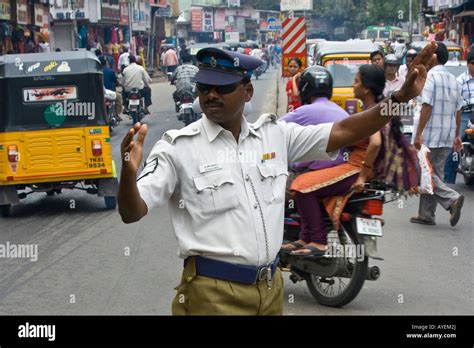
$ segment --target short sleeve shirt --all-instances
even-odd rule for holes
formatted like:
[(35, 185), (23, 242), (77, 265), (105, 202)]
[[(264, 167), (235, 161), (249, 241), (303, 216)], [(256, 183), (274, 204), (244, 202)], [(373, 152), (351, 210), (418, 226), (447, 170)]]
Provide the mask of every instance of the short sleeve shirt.
[(283, 237), (284, 205), (288, 163), (318, 159), (327, 160), (337, 158), (337, 153), (328, 154), (326, 150), (333, 123), (304, 127), (294, 123), (276, 122), (274, 114), (271, 121), (262, 122), (263, 116), (252, 125), (242, 118), (240, 138), (238, 144), (232, 134), (203, 115), (202, 119), (178, 131), (180, 136), (158, 141), (153, 148), (137, 181), (139, 191), (149, 210), (169, 202), (170, 215), (178, 243), (179, 255), (183, 258), (193, 255), (199, 255), (233, 263), (258, 266), (265, 265), (274, 260), (280, 249)]
[(452, 147), (455, 138), (456, 124), (455, 116), (457, 111), (461, 109), (463, 102), (455, 76), (448, 72), (443, 65), (437, 65), (428, 72), (427, 78), (421, 96), (421, 103), (432, 106), (432, 111), (431, 116), (423, 132), (423, 143), (430, 148)]

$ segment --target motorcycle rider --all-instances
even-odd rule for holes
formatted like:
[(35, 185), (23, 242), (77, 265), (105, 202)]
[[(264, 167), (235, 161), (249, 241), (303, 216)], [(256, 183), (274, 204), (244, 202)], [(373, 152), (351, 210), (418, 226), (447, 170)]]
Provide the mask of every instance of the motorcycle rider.
[[(333, 80), (331, 75), (326, 68), (318, 66), (314, 66), (305, 70), (301, 75), (299, 84), (301, 87), (300, 98), (303, 105), (279, 119), (286, 122), (293, 122), (304, 126), (339, 121), (349, 116), (346, 111), (330, 100), (332, 96), (333, 86)], [(339, 155), (335, 161), (320, 161), (300, 162), (292, 163), (290, 167), (295, 173), (332, 167), (344, 163), (343, 151), (340, 151)], [(305, 244), (302, 237), (300, 241), (293, 242), (282, 246), (282, 250), (295, 250), (301, 247)], [(302, 214), (302, 232), (305, 227), (305, 219)]]
[[(327, 234), (320, 205), (323, 199), (334, 196), (345, 195), (351, 190), (361, 191), (365, 182), (372, 177), (372, 167), (380, 149), (381, 143), (381, 135), (379, 131), (364, 140), (350, 147), (350, 155), (345, 151), (340, 151), (338, 158), (334, 162), (328, 161), (312, 163), (303, 167), (304, 172), (291, 183), (291, 188), (301, 220), (300, 240), (282, 246), (282, 250), (292, 252), (297, 255), (308, 256), (323, 255), (328, 248)], [(312, 102), (311, 106), (305, 105), (296, 110), (293, 114), (304, 113), (307, 117), (296, 119), (300, 125), (315, 124), (308, 122), (327, 123), (341, 120), (349, 116), (346, 112), (329, 100), (332, 96), (332, 78), (330, 74), (325, 68), (316, 66), (305, 70), (301, 77), (300, 84), (300, 95), (302, 103)], [(376, 65), (362, 65), (353, 83), (355, 97), (363, 101), (366, 110), (376, 105), (383, 97), (382, 93), (385, 83), (384, 71)], [(284, 121), (295, 120), (291, 113)], [(339, 118), (331, 119), (338, 111)]]
[[(109, 61), (103, 56), (99, 56), (99, 60), (101, 63), (103, 74), (103, 80), (105, 89), (116, 92), (116, 88), (118, 81), (117, 75), (112, 68)], [(118, 122), (122, 121), (120, 115), (122, 112), (122, 98), (120, 94), (116, 93), (115, 105), (115, 109)]]
[[(175, 102), (175, 106), (177, 103), (181, 99), (183, 92), (192, 92), (194, 96), (194, 91), (195, 83), (194, 78), (199, 69), (192, 64), (192, 58), (190, 54), (184, 54), (180, 57), (183, 61), (183, 64), (179, 66), (176, 69), (170, 79), (171, 83), (175, 85), (176, 89), (173, 93), (173, 98)], [(179, 111), (177, 106), (176, 105), (177, 112)]]
[(129, 59), (130, 65), (124, 69), (119, 79), (120, 84), (123, 86), (123, 100), (127, 100), (128, 94), (132, 88), (138, 88), (142, 97), (144, 98), (145, 102), (145, 106), (144, 110), (145, 114), (149, 114), (148, 106), (152, 105), (151, 98), (151, 90), (149, 86), (152, 80), (144, 68), (136, 63), (136, 57), (130, 54)]
[(417, 55), (417, 54), (416, 50), (412, 49), (409, 49), (406, 54), (406, 64), (403, 64), (399, 69), (399, 75), (405, 78), (406, 78), (407, 73), (410, 65)]
[(383, 92), (384, 96), (388, 96), (392, 92), (401, 88), (405, 82), (405, 78), (399, 74), (399, 70), (400, 62), (398, 58), (393, 54), (388, 54), (384, 60), (384, 68), (386, 81), (385, 88)]

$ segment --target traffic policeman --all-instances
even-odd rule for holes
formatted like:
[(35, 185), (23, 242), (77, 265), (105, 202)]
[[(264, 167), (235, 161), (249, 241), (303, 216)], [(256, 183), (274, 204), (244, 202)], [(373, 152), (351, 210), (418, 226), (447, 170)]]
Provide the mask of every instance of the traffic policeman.
[[(148, 126), (137, 123), (126, 135), (121, 145), (122, 167), (118, 198), (120, 215), (125, 223), (137, 222), (153, 208), (161, 207), (169, 201), (170, 213), (179, 249), (179, 256), (185, 260), (182, 278), (172, 305), (172, 314), (198, 314), (277, 315), (283, 312), (283, 282), (277, 259), (283, 235), (284, 201), (288, 162), (335, 159), (338, 149), (355, 143), (368, 137), (389, 121), (391, 117), (380, 117), (380, 106), (338, 122), (312, 126), (304, 126), (278, 121), (274, 114), (263, 114), (254, 124), (248, 123), (243, 115), (244, 104), (252, 99), (254, 89), (250, 80), (252, 73), (261, 63), (259, 59), (230, 51), (208, 48), (199, 51), (197, 57), (200, 69), (196, 76), (200, 105), (204, 113), (201, 119), (179, 130), (168, 130), (153, 147), (142, 171), (137, 175), (143, 154), (143, 146)], [(426, 65), (433, 54), (436, 44), (428, 45), (416, 60), (417, 71), (411, 70), (404, 87), (392, 96), (392, 103), (408, 101), (420, 92), (426, 77)]]

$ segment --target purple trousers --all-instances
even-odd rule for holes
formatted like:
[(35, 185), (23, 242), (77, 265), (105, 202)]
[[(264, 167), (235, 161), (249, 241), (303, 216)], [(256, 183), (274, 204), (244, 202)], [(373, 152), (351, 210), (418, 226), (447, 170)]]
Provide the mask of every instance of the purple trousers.
[(297, 192), (295, 198), (296, 207), (298, 212), (301, 217), (301, 224), (300, 239), (307, 243), (312, 242), (325, 245), (327, 244), (327, 234), (326, 225), (323, 219), (323, 208), (320, 204), (323, 198), (345, 194), (356, 180), (359, 174), (355, 174), (349, 177), (331, 185), (309, 193), (303, 193)]

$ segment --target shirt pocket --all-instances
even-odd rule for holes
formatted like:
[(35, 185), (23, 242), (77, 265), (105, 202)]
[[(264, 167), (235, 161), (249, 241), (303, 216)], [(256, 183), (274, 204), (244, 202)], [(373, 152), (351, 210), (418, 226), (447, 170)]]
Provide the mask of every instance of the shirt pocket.
[(285, 197), (285, 193), (286, 183), (288, 176), (288, 170), (286, 165), (282, 162), (277, 162), (273, 163), (266, 163), (258, 164), (257, 167), (260, 175), (261, 185), (260, 185), (262, 193), (263, 198), (266, 203), (281, 203)]
[(221, 213), (230, 209), (236, 208), (239, 204), (238, 198), (235, 189), (235, 182), (231, 173), (229, 170), (222, 170), (217, 172), (212, 173), (196, 177), (193, 177), (196, 193), (198, 203), (200, 206), (202, 213), (215, 213), (213, 214)]

